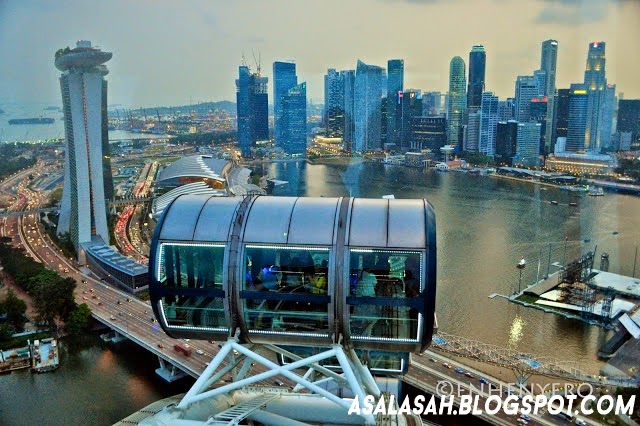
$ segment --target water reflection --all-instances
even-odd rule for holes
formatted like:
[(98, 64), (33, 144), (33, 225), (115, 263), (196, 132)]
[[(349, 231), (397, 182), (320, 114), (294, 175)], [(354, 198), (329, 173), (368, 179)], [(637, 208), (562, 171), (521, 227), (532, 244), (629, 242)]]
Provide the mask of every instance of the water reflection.
[(517, 349), (518, 343), (522, 340), (524, 329), (526, 322), (518, 315), (516, 315), (513, 320), (511, 326), (509, 334), (508, 348), (513, 349)]

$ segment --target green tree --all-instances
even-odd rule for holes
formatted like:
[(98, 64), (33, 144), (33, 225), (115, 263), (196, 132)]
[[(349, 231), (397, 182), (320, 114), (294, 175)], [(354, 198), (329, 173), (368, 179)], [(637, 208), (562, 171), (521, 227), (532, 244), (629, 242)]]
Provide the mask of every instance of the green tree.
[(89, 320), (91, 316), (92, 312), (90, 308), (84, 303), (77, 306), (71, 313), (67, 322), (66, 323), (66, 328), (69, 333), (73, 335), (77, 335), (88, 328), (89, 324)]
[(7, 315), (7, 320), (15, 329), (19, 330), (23, 329), (26, 319), (25, 315), (27, 307), (26, 303), (22, 299), (18, 298), (13, 289), (9, 289), (5, 298), (0, 304), (0, 312), (5, 312)]
[(4, 324), (0, 324), (0, 341), (7, 341), (11, 339), (12, 338), (13, 330), (10, 324), (6, 323)]
[(66, 321), (76, 306), (73, 294), (77, 283), (71, 278), (63, 278), (54, 271), (46, 270), (29, 279), (29, 285), (30, 291), (34, 301), (34, 305), (39, 314), (39, 320), (51, 324), (57, 319)]

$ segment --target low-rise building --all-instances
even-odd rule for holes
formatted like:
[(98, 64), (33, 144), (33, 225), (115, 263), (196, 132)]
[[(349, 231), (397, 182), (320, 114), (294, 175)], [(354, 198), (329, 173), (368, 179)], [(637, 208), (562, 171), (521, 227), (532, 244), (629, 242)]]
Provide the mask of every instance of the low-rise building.
[(617, 167), (617, 162), (616, 158), (610, 155), (602, 154), (578, 152), (558, 152), (547, 157), (545, 164), (545, 168), (550, 171), (569, 173), (575, 175), (612, 175)]

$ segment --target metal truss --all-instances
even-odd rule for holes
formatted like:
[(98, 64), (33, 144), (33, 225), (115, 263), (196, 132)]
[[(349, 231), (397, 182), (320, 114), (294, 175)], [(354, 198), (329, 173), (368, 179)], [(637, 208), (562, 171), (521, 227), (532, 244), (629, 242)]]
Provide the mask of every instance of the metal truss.
[(532, 375), (541, 375), (571, 380), (601, 384), (621, 384), (629, 380), (612, 378), (604, 378), (585, 373), (578, 368), (579, 364), (574, 361), (565, 361), (550, 357), (542, 357), (527, 353), (461, 337), (438, 331), (438, 335), (433, 335), (431, 349), (451, 353), (458, 356), (470, 358), (482, 362), (513, 370), (517, 376), (526, 377)]
[[(289, 364), (279, 365), (261, 354), (238, 343), (237, 337), (230, 337), (191, 388), (177, 405), (169, 407), (141, 424), (147, 425), (180, 424), (187, 419), (191, 425), (237, 425), (255, 421), (268, 424), (291, 425), (306, 425), (310, 415), (319, 419), (329, 415), (321, 408), (330, 406), (335, 416), (347, 418), (353, 400), (341, 398), (330, 390), (335, 388), (348, 389), (359, 401), (360, 407), (365, 406), (365, 396), (373, 395), (377, 401), (382, 394), (368, 368), (361, 363), (353, 350), (346, 349), (340, 344), (333, 344), (330, 349), (318, 354), (303, 358), (274, 345), (258, 345), (262, 352), (268, 351), (273, 354), (286, 356), (293, 361)], [(332, 358), (337, 359), (343, 373), (337, 373), (321, 366), (319, 362)], [(287, 388), (284, 383), (276, 380), (274, 387), (256, 387), (258, 382), (279, 377), (295, 385)], [(361, 414), (359, 424), (376, 425), (376, 420), (373, 414)], [(296, 418), (295, 414), (301, 405), (306, 406), (304, 419)], [(232, 374), (233, 380), (215, 388), (222, 377)], [(268, 370), (252, 374), (252, 366), (262, 364)], [(270, 407), (292, 407), (285, 411), (290, 417)], [(206, 415), (202, 415), (204, 406), (208, 407)], [(211, 410), (215, 406), (225, 409)], [(196, 420), (193, 413), (198, 413)]]

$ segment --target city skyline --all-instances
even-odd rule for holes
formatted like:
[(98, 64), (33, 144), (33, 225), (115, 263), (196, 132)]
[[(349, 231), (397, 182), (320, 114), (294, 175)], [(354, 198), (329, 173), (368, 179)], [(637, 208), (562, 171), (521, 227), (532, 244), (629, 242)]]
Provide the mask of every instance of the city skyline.
[[(253, 53), (261, 58), (263, 73), (272, 79), (270, 68), (273, 61), (294, 60), (297, 64), (299, 79), (308, 82), (309, 100), (323, 102), (323, 77), (329, 68), (355, 69), (358, 58), (369, 64), (384, 66), (389, 58), (400, 58), (405, 60), (405, 86), (446, 93), (450, 59), (455, 56), (467, 57), (472, 45), (484, 44), (487, 54), (485, 90), (494, 91), (501, 99), (511, 96), (516, 77), (539, 67), (541, 42), (551, 38), (559, 42), (556, 87), (561, 88), (582, 80), (588, 44), (595, 40), (608, 42), (607, 79), (629, 98), (640, 98), (640, 87), (633, 78), (640, 66), (640, 57), (634, 54), (634, 40), (640, 39), (640, 2), (613, 0), (602, 2), (591, 0), (536, 0), (526, 4), (513, 0), (486, 0), (480, 6), (468, 0), (452, 2), (408, 0), (359, 0), (340, 6), (341, 14), (335, 14), (330, 2), (307, 4), (302, 15), (283, 0), (266, 4), (242, 2), (220, 5), (198, 2), (176, 5), (170, 2), (150, 2), (87, 4), (77, 1), (54, 3), (9, 0), (0, 4), (0, 48), (5, 54), (0, 69), (0, 98), (17, 102), (51, 102), (56, 100), (56, 76), (47, 65), (59, 45), (74, 45), (77, 39), (91, 39), (99, 46), (115, 53), (110, 78), (110, 102), (130, 107), (153, 105), (177, 105), (201, 101), (234, 100), (234, 82), (243, 53), (254, 71)], [(405, 22), (407, 16), (416, 16), (415, 25), (398, 25), (391, 31), (379, 31), (378, 26), (364, 24), (382, 21)], [(331, 20), (331, 32), (317, 22)], [(245, 27), (233, 26), (245, 17)]]

